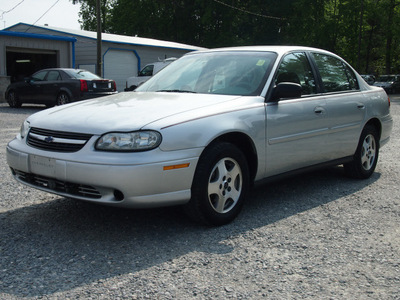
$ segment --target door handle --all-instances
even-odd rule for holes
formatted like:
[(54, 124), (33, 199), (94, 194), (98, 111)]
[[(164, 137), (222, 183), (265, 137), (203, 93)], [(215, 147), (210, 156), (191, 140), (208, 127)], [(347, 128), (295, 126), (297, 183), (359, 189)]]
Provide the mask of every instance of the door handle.
[(318, 115), (322, 115), (325, 114), (326, 111), (325, 110), (323, 107), (317, 107), (314, 109), (314, 113)]
[(362, 103), (358, 103), (357, 106), (358, 109), (365, 109), (365, 105)]

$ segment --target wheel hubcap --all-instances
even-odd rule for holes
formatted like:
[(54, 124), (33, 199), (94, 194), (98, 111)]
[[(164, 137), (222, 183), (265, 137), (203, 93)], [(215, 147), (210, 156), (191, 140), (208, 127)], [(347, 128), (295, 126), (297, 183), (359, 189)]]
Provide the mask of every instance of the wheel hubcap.
[(364, 170), (368, 170), (367, 171), (371, 169), (375, 161), (376, 155), (376, 145), (374, 136), (370, 134), (366, 136), (363, 143), (361, 157), (361, 162), (364, 169)]
[(236, 161), (230, 158), (223, 158), (216, 164), (211, 173), (208, 186), (208, 193), (209, 201), (213, 209), (219, 213), (227, 213), (236, 205), (240, 197), (242, 189), (242, 175), (240, 166)]
[(58, 104), (61, 105), (65, 104), (69, 101), (67, 101), (67, 96), (63, 94), (59, 96), (59, 99)]

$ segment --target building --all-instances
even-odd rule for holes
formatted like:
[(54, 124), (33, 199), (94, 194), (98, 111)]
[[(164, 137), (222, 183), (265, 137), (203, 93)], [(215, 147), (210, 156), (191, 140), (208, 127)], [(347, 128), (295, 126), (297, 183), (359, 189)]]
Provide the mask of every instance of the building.
[[(45, 26), (41, 26), (19, 23), (0, 31), (0, 95), (4, 98), (5, 87), (12, 81), (21, 80), (38, 70), (49, 67), (64, 67), (81, 68), (96, 73), (97, 51), (97, 32), (67, 29)], [(184, 44), (146, 38), (126, 36), (102, 33), (102, 77), (115, 80), (119, 91), (124, 91), (126, 79), (137, 74), (144, 65), (171, 57), (179, 57), (188, 52), (204, 49), (203, 48)]]

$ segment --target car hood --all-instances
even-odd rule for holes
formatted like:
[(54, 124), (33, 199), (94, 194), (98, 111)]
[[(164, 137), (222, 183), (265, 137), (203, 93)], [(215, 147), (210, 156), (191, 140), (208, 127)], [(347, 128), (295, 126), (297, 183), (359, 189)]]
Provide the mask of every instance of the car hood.
[(106, 132), (117, 131), (127, 131), (138, 130), (151, 123), (169, 117), (197, 109), (216, 105), (239, 98), (240, 96), (212, 95), (181, 93), (157, 93), (129, 92), (85, 101), (77, 102), (44, 110), (29, 117), (28, 120), (32, 127), (36, 127), (53, 130), (97, 134), (102, 134)]

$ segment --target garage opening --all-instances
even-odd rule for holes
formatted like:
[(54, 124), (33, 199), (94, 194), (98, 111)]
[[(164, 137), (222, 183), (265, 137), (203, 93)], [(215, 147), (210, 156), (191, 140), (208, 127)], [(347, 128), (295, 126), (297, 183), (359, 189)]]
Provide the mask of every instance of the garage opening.
[(58, 67), (58, 52), (54, 50), (36, 50), (32, 49), (12, 48), (6, 48), (6, 64), (7, 76), (10, 76), (11, 82), (20, 81), (38, 71), (42, 69), (49, 68)]
[(121, 49), (117, 49), (109, 48), (105, 53), (103, 57), (104, 62), (103, 77), (109, 79), (113, 79), (116, 83), (118, 92), (122, 92), (126, 86), (126, 78), (133, 76), (137, 76), (138, 68), (138, 57), (136, 51), (132, 50)]

